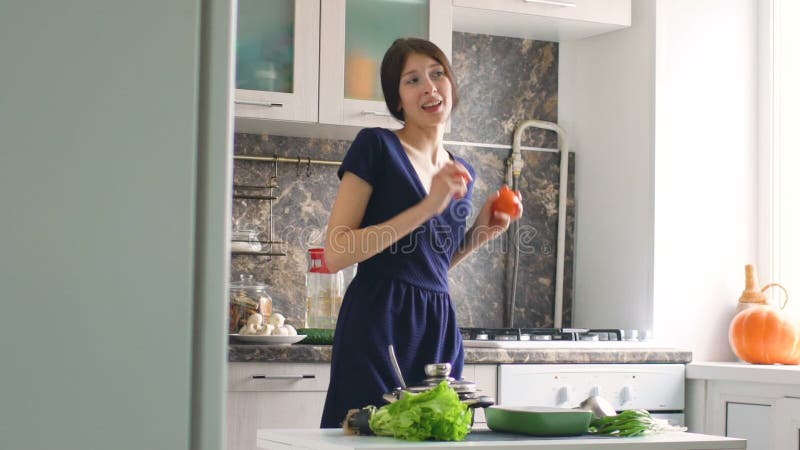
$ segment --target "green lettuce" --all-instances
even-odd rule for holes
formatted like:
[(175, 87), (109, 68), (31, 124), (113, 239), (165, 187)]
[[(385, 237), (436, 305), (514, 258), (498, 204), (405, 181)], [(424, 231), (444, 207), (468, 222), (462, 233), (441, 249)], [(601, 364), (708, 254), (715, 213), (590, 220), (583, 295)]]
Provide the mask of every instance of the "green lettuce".
[(411, 441), (433, 440), (446, 441), (463, 441), (471, 429), (472, 415), (472, 410), (462, 403), (454, 389), (449, 386), (447, 382), (443, 381), (433, 389), (416, 394), (412, 393), (403, 393), (400, 399), (393, 403), (383, 406), (376, 411), (369, 420), (370, 429), (377, 435), (388, 436)]

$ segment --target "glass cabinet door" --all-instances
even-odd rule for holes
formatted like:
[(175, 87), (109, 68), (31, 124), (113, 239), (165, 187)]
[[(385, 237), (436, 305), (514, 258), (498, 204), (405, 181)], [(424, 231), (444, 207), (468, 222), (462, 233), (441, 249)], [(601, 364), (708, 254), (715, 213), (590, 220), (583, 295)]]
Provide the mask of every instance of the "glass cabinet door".
[(235, 51), (236, 55), (235, 74), (235, 114), (237, 118), (275, 119), (316, 122), (319, 72), (318, 58), (319, 52), (319, 28), (320, 0), (238, 0)]
[(322, 21), (321, 25), (320, 72), (325, 75), (320, 79), (319, 121), (323, 123), (398, 128), (402, 125), (390, 115), (384, 104), (381, 89), (379, 71), (383, 55), (395, 39), (402, 37), (420, 37), (434, 41), (450, 58), (452, 42), (452, 8), (450, 0), (323, 0), (321, 8)]
[(410, 36), (428, 38), (429, 19), (428, 4), (427, 0), (416, 0), (408, 2), (364, 0), (346, 0), (345, 17), (345, 61), (344, 96), (349, 99), (370, 100), (379, 101), (383, 100), (380, 84), (379, 67), (384, 53), (396, 38), (402, 36)]

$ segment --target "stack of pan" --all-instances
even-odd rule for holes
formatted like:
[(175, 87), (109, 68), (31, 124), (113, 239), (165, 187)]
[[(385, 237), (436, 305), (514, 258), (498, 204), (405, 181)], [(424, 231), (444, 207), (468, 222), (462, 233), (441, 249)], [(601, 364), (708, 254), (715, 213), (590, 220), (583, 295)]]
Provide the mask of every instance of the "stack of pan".
[(429, 390), (439, 385), (442, 381), (446, 381), (450, 387), (454, 389), (463, 403), (472, 408), (484, 408), (495, 404), (494, 398), (479, 394), (476, 383), (466, 380), (457, 380), (449, 376), (451, 368), (449, 363), (426, 364), (425, 369), (427, 377), (419, 386), (401, 387), (396, 388), (390, 393), (384, 394), (384, 399), (391, 403), (400, 398), (402, 392), (419, 393)]

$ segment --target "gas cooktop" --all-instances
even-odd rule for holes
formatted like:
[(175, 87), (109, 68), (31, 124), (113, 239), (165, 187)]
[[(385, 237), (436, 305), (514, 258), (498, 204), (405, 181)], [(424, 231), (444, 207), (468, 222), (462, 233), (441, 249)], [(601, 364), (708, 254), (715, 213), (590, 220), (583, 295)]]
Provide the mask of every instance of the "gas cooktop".
[(460, 328), (465, 347), (533, 348), (568, 347), (598, 347), (609, 346), (618, 347), (622, 346), (639, 347), (648, 346), (649, 343), (625, 340), (623, 331), (619, 329), (590, 329), (568, 328)]

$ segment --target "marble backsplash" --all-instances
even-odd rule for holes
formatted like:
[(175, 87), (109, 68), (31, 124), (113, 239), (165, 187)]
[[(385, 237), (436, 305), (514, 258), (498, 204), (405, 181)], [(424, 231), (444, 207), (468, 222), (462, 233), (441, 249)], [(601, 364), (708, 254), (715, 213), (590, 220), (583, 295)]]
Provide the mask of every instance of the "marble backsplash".
[[(461, 103), (453, 115), (451, 132), (444, 137), (449, 141), (510, 145), (516, 123), (531, 118), (557, 122), (558, 43), (461, 33), (453, 33), (453, 66), (460, 88)], [(277, 199), (272, 203), (273, 238), (287, 242), (287, 255), (278, 257), (232, 255), (231, 275), (234, 280), (242, 273), (252, 274), (256, 280), (269, 284), (276, 310), (284, 312), (292, 323), (302, 325), (305, 305), (305, 280), (308, 247), (322, 245), (325, 229), (338, 184), (335, 166), (300, 163), (277, 163)], [(526, 214), (519, 222), (519, 258), (517, 290), (513, 321), (517, 327), (552, 327), (555, 283), (555, 252), (559, 179), (559, 155), (551, 151), (523, 150), (524, 167), (519, 182)], [(508, 235), (482, 248), (450, 272), (450, 287), (460, 325), (466, 327), (499, 327), (503, 324), (510, 264)], [(285, 137), (236, 133), (233, 153), (242, 155), (341, 160), (348, 149), (349, 141)], [(448, 144), (448, 150), (468, 160), (477, 170), (473, 212), (477, 212), (487, 196), (504, 183), (505, 162), (511, 150)], [(574, 161), (571, 157), (567, 224), (566, 269), (564, 288), (564, 326), (571, 324), (574, 248)], [(269, 229), (269, 202), (235, 198), (232, 216), (233, 226), (265, 232)], [(234, 183), (243, 185), (266, 184), (275, 173), (274, 163), (236, 160), (234, 166)], [(524, 146), (556, 148), (555, 133), (528, 129), (523, 140)]]

